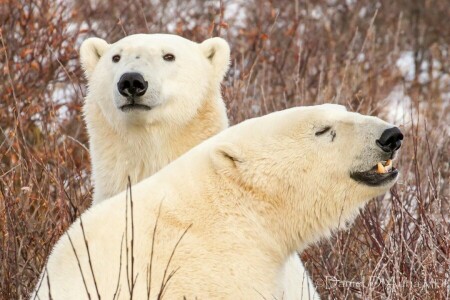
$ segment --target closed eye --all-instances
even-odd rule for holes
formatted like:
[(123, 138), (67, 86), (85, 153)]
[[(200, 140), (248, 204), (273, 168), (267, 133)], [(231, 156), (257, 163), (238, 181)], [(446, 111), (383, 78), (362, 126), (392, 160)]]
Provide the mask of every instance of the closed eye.
[(327, 126), (323, 128), (315, 133), (316, 136), (319, 136), (324, 134), (330, 130), (331, 128), (331, 126)]
[(167, 55), (166, 53), (163, 57), (164, 60), (167, 61), (173, 61), (175, 60), (175, 56), (173, 54), (169, 53)]

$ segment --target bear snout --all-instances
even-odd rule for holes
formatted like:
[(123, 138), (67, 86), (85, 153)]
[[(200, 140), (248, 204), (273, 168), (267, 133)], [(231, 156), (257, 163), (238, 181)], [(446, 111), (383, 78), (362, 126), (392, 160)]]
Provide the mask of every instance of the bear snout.
[(148, 87), (148, 83), (140, 73), (124, 73), (120, 78), (117, 84), (118, 91), (122, 96), (129, 97), (139, 97), (145, 94)]

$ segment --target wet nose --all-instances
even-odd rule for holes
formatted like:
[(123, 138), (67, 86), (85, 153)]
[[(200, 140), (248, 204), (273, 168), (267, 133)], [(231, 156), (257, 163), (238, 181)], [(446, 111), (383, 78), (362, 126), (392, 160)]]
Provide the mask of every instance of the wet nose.
[(146, 91), (148, 86), (148, 82), (144, 80), (143, 76), (138, 73), (124, 73), (120, 78), (119, 82), (117, 84), (118, 90), (121, 95), (128, 97), (140, 96), (144, 95)]
[(376, 140), (376, 143), (383, 151), (388, 152), (393, 152), (397, 150), (401, 147), (401, 144), (403, 139), (403, 135), (399, 128), (395, 127), (391, 127), (393, 128), (386, 129), (378, 140)]

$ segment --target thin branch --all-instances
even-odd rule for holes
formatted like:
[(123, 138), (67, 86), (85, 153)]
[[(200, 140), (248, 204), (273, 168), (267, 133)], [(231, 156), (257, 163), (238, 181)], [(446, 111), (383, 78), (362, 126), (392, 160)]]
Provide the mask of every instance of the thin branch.
[(119, 265), (119, 270), (118, 279), (115, 292), (113, 298), (113, 300), (117, 299), (116, 298), (116, 296), (118, 297), (120, 293), (119, 289), (120, 283), (121, 271), (122, 265), (122, 261), (123, 247), (124, 235), (122, 235), (120, 250)]
[(177, 248), (179, 244), (189, 229), (191, 228), (192, 224), (190, 224), (183, 233), (178, 240), (174, 247), (170, 256), (164, 272), (164, 273), (160, 289), (157, 299), (162, 299), (163, 294), (167, 283), (166, 278), (167, 272), (169, 268), (171, 262)]
[(164, 198), (163, 198), (160, 203), (157, 216), (153, 230), (152, 243), (151, 250), (149, 267), (147, 268), (148, 272), (147, 279), (147, 299), (150, 299), (151, 287), (152, 271), (152, 267), (154, 251), (155, 238), (158, 224), (158, 221), (160, 216), (162, 204), (164, 200)]
[(69, 232), (67, 232), (67, 236), (70, 242), (72, 248), (74, 252), (78, 265), (82, 278), (85, 288), (86, 292), (88, 296), (88, 299), (91, 299), (91, 295), (90, 295), (82, 269), (80, 261), (73, 243), (70, 236)]
[(47, 274), (46, 278), (47, 278), (48, 294), (50, 300), (52, 300), (53, 299), (51, 295), (51, 289), (49, 275), (47, 268), (47, 266), (45, 269)]
[(80, 224), (82, 231), (83, 236), (85, 245), (87, 252), (89, 265), (91, 273), (93, 277), (94, 284), (98, 298), (99, 300), (101, 299), (97, 284), (93, 268), (92, 264), (92, 260), (91, 260), (89, 248), (85, 233), (83, 224), (81, 216), (80, 217)]

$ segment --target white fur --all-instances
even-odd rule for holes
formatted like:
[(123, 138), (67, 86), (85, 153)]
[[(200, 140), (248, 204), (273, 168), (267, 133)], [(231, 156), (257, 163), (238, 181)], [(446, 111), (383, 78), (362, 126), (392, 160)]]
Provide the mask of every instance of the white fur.
[[(194, 146), (228, 126), (226, 111), (220, 92), (220, 84), (228, 68), (230, 56), (229, 46), (223, 39), (215, 38), (209, 39), (199, 44), (175, 35), (159, 34), (139, 34), (126, 37), (112, 44), (98, 38), (87, 39), (81, 46), (80, 54), (82, 65), (88, 80), (88, 92), (83, 109), (89, 135), (94, 189), (94, 205), (126, 189), (129, 175), (133, 184), (151, 175)], [(148, 83), (148, 89), (141, 101), (153, 108), (149, 111), (123, 111), (119, 108), (127, 99), (118, 93), (117, 84), (121, 76), (128, 72), (139, 72)], [(163, 59), (164, 55), (169, 53), (175, 55), (175, 60), (170, 62)], [(113, 55), (121, 55), (120, 62), (112, 62)]]
[[(129, 175), (133, 184), (150, 176), (180, 155), (202, 141), (215, 134), (227, 126), (226, 111), (220, 93), (220, 83), (228, 68), (230, 55), (228, 44), (221, 38), (212, 38), (197, 44), (177, 36), (169, 35), (145, 35), (141, 34), (127, 37), (111, 45), (99, 38), (90, 38), (83, 43), (80, 52), (81, 62), (89, 83), (89, 88), (84, 108), (84, 112), (90, 139), (94, 188), (94, 205), (124, 190)], [(124, 99), (117, 91), (117, 83), (121, 75), (127, 72), (139, 72), (143, 74), (153, 92), (143, 100), (158, 106), (149, 112), (122, 112), (118, 107)], [(285, 278), (286, 290), (297, 298), (310, 299), (310, 295), (319, 298), (298, 256), (295, 252), (286, 264)], [(176, 55), (175, 63), (162, 61), (162, 53), (170, 53)], [(122, 55), (118, 63), (112, 62), (112, 55)]]
[[(38, 293), (40, 299), (49, 299), (49, 293), (55, 299), (87, 299), (87, 290), (94, 300), (98, 290), (103, 299), (113, 299), (115, 292), (117, 299), (129, 299), (131, 282), (135, 282), (133, 290), (133, 299), (146, 299), (149, 285), (152, 299), (157, 299), (162, 286), (165, 299), (180, 299), (184, 296), (188, 299), (291, 299), (286, 290), (285, 269), (294, 252), (307, 246), (354, 219), (359, 209), (371, 198), (385, 192), (394, 184), (395, 180), (374, 188), (350, 179), (350, 172), (368, 170), (387, 155), (376, 146), (375, 140), (391, 125), (379, 119), (328, 107), (317, 106), (290, 109), (247, 121), (228, 129), (197, 146), (156, 174), (133, 187), (132, 200), (124, 192), (90, 209), (77, 221), (59, 241), (48, 261)], [(329, 133), (318, 136), (314, 133), (327, 126), (333, 126)], [(75, 253), (76, 252), (86, 284), (85, 288)], [(83, 231), (89, 246), (89, 257), (84, 242)], [(90, 259), (97, 289), (89, 266)]]

